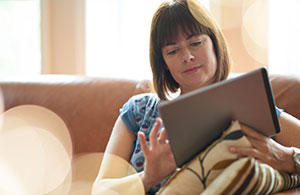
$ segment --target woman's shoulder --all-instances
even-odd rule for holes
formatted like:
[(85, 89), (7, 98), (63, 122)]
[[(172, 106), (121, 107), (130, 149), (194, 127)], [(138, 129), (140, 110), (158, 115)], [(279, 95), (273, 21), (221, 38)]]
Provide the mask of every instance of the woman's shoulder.
[(160, 100), (156, 93), (141, 93), (143, 94), (138, 94), (131, 97), (127, 103), (127, 107), (132, 110), (133, 114), (136, 115), (142, 115), (149, 114), (157, 112), (157, 110)]
[(141, 103), (148, 104), (159, 103), (160, 100), (158, 96), (156, 95), (158, 94), (152, 93), (141, 93), (143, 94), (138, 94), (131, 97), (130, 100), (131, 101), (135, 103), (136, 103), (143, 104)]
[(144, 94), (140, 94), (132, 96), (124, 105), (120, 110), (120, 115), (123, 121), (130, 130), (136, 134), (139, 130), (140, 128), (147, 129), (151, 127), (152, 121), (153, 119), (154, 121), (157, 115), (158, 117), (158, 105), (160, 101), (160, 100), (156, 94), (152, 93), (142, 93)]
[(124, 105), (122, 109), (121, 108), (121, 112), (123, 112), (127, 110), (131, 110), (134, 112), (139, 111), (139, 110), (143, 111), (146, 109), (144, 108), (149, 108), (156, 109), (160, 101), (159, 97), (154, 93), (141, 93), (143, 94), (138, 94), (131, 97), (129, 99)]

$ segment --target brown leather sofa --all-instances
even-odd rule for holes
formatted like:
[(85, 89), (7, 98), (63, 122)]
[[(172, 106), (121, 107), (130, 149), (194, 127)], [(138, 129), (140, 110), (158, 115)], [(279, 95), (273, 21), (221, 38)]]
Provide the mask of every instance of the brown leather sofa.
[[(3, 93), (5, 109), (6, 110), (19, 105), (28, 104), (40, 105), (51, 110), (61, 117), (67, 126), (72, 140), (74, 156), (72, 160), (81, 159), (80, 166), (73, 170), (73, 178), (90, 181), (86, 186), (85, 193), (89, 193), (92, 182), (96, 177), (101, 159), (96, 155), (92, 157), (88, 157), (82, 162), (83, 155), (90, 154), (98, 154), (104, 151), (112, 129), (114, 122), (118, 116), (119, 110), (123, 104), (131, 95), (150, 91), (150, 87), (149, 81), (141, 81), (121, 79), (88, 77), (84, 76), (56, 75), (39, 75), (41, 76), (3, 80), (0, 81), (0, 87)], [(272, 75), (270, 77), (273, 90), (275, 101), (278, 107), (282, 108), (299, 119), (300, 119), (300, 78), (294, 76)], [(79, 190), (83, 195), (82, 188), (77, 186), (72, 189), (75, 194)], [(300, 192), (294, 190), (294, 193)]]

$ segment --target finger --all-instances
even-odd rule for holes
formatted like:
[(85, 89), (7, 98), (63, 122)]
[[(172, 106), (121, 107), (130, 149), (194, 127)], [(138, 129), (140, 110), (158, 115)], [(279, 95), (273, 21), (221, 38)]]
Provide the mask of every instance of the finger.
[(167, 140), (167, 134), (165, 128), (164, 128), (160, 131), (159, 140), (160, 140), (164, 141)]
[(255, 148), (260, 151), (265, 153), (267, 152), (267, 148), (266, 144), (267, 146), (266, 140), (259, 140), (251, 137), (247, 137), (248, 141), (249, 141), (253, 148)]
[(261, 159), (263, 158), (262, 153), (258, 150), (254, 148), (244, 147), (239, 147), (231, 146), (230, 148), (229, 146), (229, 151), (236, 154), (243, 156), (249, 156), (253, 157), (257, 159)]
[(145, 158), (147, 157), (150, 151), (149, 152), (149, 148), (146, 142), (146, 138), (144, 133), (142, 132), (138, 132), (138, 135), (140, 139), (140, 142), (141, 148), (145, 156)]
[(261, 144), (262, 145), (260, 140), (254, 139), (256, 138), (248, 137), (249, 136), (246, 137), (250, 143), (252, 147), (256, 148), (260, 148)]
[(265, 136), (259, 133), (250, 127), (246, 125), (242, 124), (241, 127), (243, 132), (244, 132), (246, 136), (251, 137), (255, 139), (264, 139), (265, 137)]
[(156, 122), (153, 127), (149, 136), (150, 140), (150, 143), (151, 147), (156, 147), (156, 146), (158, 142), (157, 138), (157, 134), (159, 129), (162, 124), (162, 122), (160, 118), (158, 118), (157, 117)]

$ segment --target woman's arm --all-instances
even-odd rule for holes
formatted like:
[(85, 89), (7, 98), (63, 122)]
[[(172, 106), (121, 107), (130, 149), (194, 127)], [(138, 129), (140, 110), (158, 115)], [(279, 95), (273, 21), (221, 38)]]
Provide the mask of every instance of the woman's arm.
[[(119, 169), (120, 165), (119, 167), (111, 167), (115, 165), (115, 163), (120, 164), (118, 163), (126, 164), (127, 161), (128, 165), (129, 165), (130, 154), (132, 149), (132, 145), (136, 137), (125, 125), (123, 121), (122, 121), (120, 117), (118, 117), (114, 126), (113, 130), (106, 148), (105, 152), (97, 178), (97, 180), (107, 178), (118, 178), (126, 176), (127, 172), (126, 168), (124, 168), (124, 170)], [(125, 171), (126, 173), (123, 172)]]
[(130, 194), (134, 194), (138, 193), (141, 194), (145, 192), (141, 178), (139, 174), (128, 175), (128, 172), (131, 167), (129, 163), (130, 155), (132, 148), (132, 144), (136, 138), (135, 134), (128, 129), (123, 122), (119, 116), (113, 129), (108, 143), (103, 157), (98, 175), (94, 183), (93, 182), (92, 194), (95, 195), (116, 193), (117, 194), (126, 192)]
[(300, 120), (299, 120), (288, 113), (282, 112), (279, 119), (280, 119), (281, 129), (282, 129), (280, 133), (279, 134), (275, 136), (275, 140), (281, 144), (285, 146), (293, 146), (299, 148), (300, 148)]

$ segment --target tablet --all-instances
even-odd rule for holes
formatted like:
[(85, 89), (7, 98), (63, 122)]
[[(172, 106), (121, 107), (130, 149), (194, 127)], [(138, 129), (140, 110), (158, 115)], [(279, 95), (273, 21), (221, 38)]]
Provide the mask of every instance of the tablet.
[(280, 132), (280, 127), (276, 112), (274, 99), (266, 68), (260, 68), (237, 77), (219, 82), (196, 90), (178, 97), (173, 100), (167, 101), (163, 101), (159, 104), (158, 108), (167, 133), (177, 166), (181, 167), (186, 163), (191, 160), (208, 146), (215, 140), (221, 136), (222, 132), (228, 128), (232, 120), (236, 120), (251, 127), (261, 133), (267, 136), (271, 136)]

